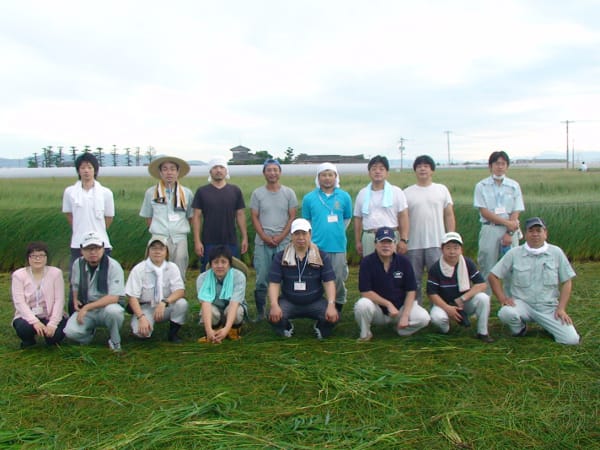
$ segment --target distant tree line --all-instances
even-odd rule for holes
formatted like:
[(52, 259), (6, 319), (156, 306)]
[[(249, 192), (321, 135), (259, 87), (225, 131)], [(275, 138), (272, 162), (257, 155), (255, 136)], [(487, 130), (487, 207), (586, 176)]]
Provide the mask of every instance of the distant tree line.
[(94, 151), (88, 144), (81, 151), (75, 146), (66, 147), (62, 146), (54, 147), (50, 145), (42, 148), (40, 153), (36, 152), (28, 158), (28, 168), (51, 167), (73, 167), (78, 156), (84, 153), (93, 153), (97, 158), (100, 166), (139, 166), (145, 163), (149, 163), (156, 157), (156, 149), (150, 145), (143, 154), (140, 147), (131, 148), (129, 147), (124, 148), (122, 154), (117, 150), (117, 146), (113, 144), (112, 149), (105, 149), (102, 147), (96, 147)]

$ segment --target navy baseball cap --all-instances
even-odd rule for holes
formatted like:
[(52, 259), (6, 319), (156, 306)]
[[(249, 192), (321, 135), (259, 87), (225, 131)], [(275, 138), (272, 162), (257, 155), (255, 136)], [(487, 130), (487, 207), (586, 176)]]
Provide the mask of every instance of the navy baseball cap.
[(376, 230), (375, 242), (379, 242), (385, 240), (395, 241), (395, 231), (393, 228), (387, 227), (382, 227)]
[(527, 230), (534, 226), (540, 226), (546, 230), (546, 226), (543, 220), (539, 217), (533, 217), (528, 219), (527, 218), (526, 224), (526, 226), (525, 224)]

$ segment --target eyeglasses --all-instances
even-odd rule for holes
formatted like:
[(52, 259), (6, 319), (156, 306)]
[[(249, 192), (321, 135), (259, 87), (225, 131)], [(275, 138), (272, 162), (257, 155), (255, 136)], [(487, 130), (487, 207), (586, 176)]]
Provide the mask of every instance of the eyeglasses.
[(37, 260), (41, 260), (47, 257), (48, 256), (44, 253), (39, 253), (41, 254), (30, 254), (29, 257), (31, 259)]

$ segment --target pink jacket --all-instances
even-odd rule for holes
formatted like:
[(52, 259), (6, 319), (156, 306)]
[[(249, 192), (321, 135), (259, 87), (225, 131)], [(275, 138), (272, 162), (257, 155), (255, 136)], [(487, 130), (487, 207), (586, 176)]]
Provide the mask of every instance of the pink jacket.
[[(36, 301), (35, 294), (36, 286), (31, 276), (28, 268), (22, 268), (13, 272), (11, 288), (13, 301), (15, 308), (15, 315), (13, 319), (22, 318), (32, 325), (40, 322), (32, 310), (36, 305)], [(47, 266), (47, 271), (42, 281), (41, 289), (45, 303), (45, 307), (48, 313), (48, 325), (57, 327), (64, 314), (64, 302), (65, 296), (63, 275), (61, 270), (55, 267)]]

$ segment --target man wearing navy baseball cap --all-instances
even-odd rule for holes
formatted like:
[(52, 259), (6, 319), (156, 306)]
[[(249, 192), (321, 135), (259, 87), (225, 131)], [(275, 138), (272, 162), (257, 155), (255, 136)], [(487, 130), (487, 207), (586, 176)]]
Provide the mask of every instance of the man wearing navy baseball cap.
[(406, 257), (396, 253), (396, 230), (389, 227), (380, 227), (375, 234), (375, 251), (361, 260), (359, 272), (359, 289), (361, 297), (356, 303), (354, 309), (355, 318), (360, 328), (360, 334), (359, 341), (370, 341), (373, 336), (370, 329), (372, 324), (380, 325), (393, 324), (399, 336), (408, 336), (427, 326), (430, 320), (430, 316), (425, 309), (415, 302), (416, 282), (412, 266)]
[[(566, 310), (569, 300), (575, 273), (563, 251), (557, 246), (547, 243), (547, 228), (545, 222), (539, 217), (532, 217), (526, 221), (525, 244), (510, 250), (492, 269), (488, 278), (489, 284), (502, 306), (498, 314), (499, 319), (511, 329), (513, 336), (522, 337), (527, 333), (527, 322), (536, 322), (553, 336), (557, 343), (576, 345), (580, 340), (572, 321)], [(511, 295), (507, 295), (507, 284), (509, 284)], [(504, 285), (500, 280), (504, 280)]]

